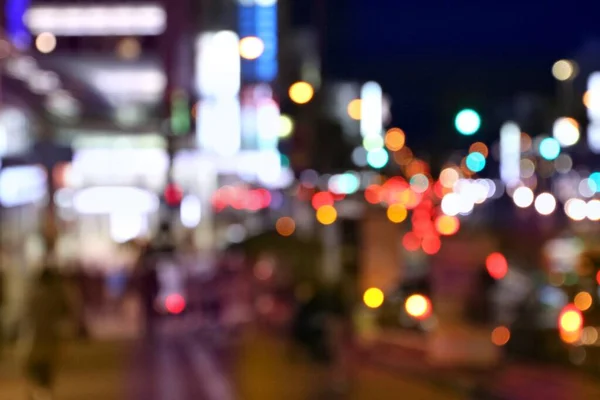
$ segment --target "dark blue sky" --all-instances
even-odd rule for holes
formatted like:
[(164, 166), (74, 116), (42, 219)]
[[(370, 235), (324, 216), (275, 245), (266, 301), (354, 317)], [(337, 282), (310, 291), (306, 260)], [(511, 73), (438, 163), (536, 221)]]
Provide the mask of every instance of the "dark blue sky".
[[(394, 122), (412, 132), (416, 139), (431, 137), (431, 131), (451, 124), (450, 118), (455, 109), (465, 106), (480, 108), (485, 112), (506, 101), (519, 92), (552, 93), (555, 84), (550, 73), (551, 64), (558, 59), (571, 57), (590, 38), (600, 37), (600, 4), (592, 1), (574, 3), (552, 0), (543, 1), (447, 1), (426, 2), (391, 0), (314, 0), (313, 4), (326, 3), (326, 34), (325, 75), (331, 79), (377, 80), (393, 98)], [(298, 9), (299, 19), (305, 19), (310, 14), (316, 15), (316, 10), (305, 6)]]

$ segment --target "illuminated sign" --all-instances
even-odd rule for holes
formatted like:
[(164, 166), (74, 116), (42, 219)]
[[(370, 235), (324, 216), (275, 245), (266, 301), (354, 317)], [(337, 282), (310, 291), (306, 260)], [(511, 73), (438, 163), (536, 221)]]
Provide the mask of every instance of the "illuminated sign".
[(242, 110), (242, 148), (245, 150), (254, 150), (258, 149), (263, 150), (276, 149), (277, 147), (280, 128), (280, 109), (278, 104), (273, 98), (273, 91), (270, 85), (266, 84), (246, 86), (241, 94)]
[(43, 199), (47, 190), (46, 173), (43, 167), (37, 166), (17, 166), (6, 168), (0, 171), (0, 203), (5, 207), (12, 207), (35, 203)]
[(509, 186), (518, 184), (520, 177), (521, 140), (521, 132), (519, 126), (513, 122), (507, 122), (502, 125), (500, 132), (500, 173), (502, 181)]
[[(23, 19), (30, 31), (35, 34), (50, 32), (57, 36), (99, 36), (158, 35), (162, 33), (166, 26), (166, 14), (164, 9), (157, 5), (108, 5), (78, 6), (71, 5), (51, 6), (40, 6), (29, 7)], [(13, 0), (13, 2), (23, 2), (23, 1)]]
[(196, 125), (197, 133), (196, 137), (198, 146), (203, 149), (219, 155), (232, 155), (238, 152), (241, 147), (241, 125), (240, 104), (237, 98), (210, 99), (200, 100), (197, 106), (197, 121)]
[(366, 82), (361, 89), (361, 114), (360, 129), (363, 137), (374, 136), (381, 136), (383, 132), (383, 95), (381, 86), (375, 82)]
[(589, 97), (587, 106), (588, 110), (588, 117), (590, 121), (587, 133), (588, 145), (591, 151), (595, 153), (600, 153), (600, 72), (593, 72), (588, 79), (588, 91)]
[(256, 37), (262, 40), (264, 47), (262, 54), (256, 59), (242, 61), (242, 77), (250, 81), (258, 81), (269, 82), (274, 80), (278, 73), (278, 32), (277, 1), (268, 0), (270, 1), (263, 0), (259, 1), (241, 1), (239, 8), (239, 23), (238, 30), (241, 37)]
[(234, 97), (238, 95), (240, 88), (240, 69), (239, 38), (236, 33), (229, 31), (221, 31), (219, 32), (210, 32), (202, 34), (198, 39), (196, 45), (196, 69), (195, 73), (198, 95), (202, 97), (213, 97), (217, 98), (228, 97)]
[(31, 0), (7, 0), (5, 4), (6, 32), (9, 38), (14, 45), (16, 47), (22, 50), (28, 48), (31, 43), (31, 38), (28, 30), (23, 20), (29, 6)]

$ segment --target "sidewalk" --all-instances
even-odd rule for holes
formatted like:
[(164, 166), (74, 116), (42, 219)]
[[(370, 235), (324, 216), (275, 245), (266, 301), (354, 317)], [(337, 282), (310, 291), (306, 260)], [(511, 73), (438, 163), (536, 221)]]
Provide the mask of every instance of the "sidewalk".
[[(91, 343), (79, 342), (68, 342), (65, 346), (61, 360), (56, 388), (56, 398), (68, 400), (115, 400), (122, 399), (121, 392), (123, 384), (121, 372), (124, 364), (125, 344), (110, 342), (95, 342)], [(19, 400), (24, 398), (25, 384), (14, 361), (16, 357), (13, 351), (5, 355), (0, 373), (0, 400)]]
[(441, 387), (446, 387), (466, 393), (470, 391), (481, 377), (486, 377), (487, 385), (493, 394), (502, 399), (519, 400), (528, 400), (540, 398), (546, 400), (569, 400), (573, 399), (584, 400), (600, 399), (600, 383), (584, 373), (561, 367), (507, 362), (492, 371), (486, 372), (470, 372), (465, 370), (435, 367), (429, 364), (426, 359), (426, 342), (409, 332), (405, 334), (397, 333), (395, 337), (387, 332), (365, 345), (360, 346), (362, 353), (366, 359), (375, 364), (403, 374), (429, 379)]

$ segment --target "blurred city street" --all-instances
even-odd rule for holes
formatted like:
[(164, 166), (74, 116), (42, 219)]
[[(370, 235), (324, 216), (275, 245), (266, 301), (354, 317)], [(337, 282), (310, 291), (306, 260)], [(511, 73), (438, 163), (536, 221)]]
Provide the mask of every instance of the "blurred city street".
[(419, 2), (344, 0), (5, 0), (0, 3), (0, 400), (438, 400), (600, 400), (600, 54), (599, 3), (566, 5), (562, 2), (450, 2), (441, 6)]

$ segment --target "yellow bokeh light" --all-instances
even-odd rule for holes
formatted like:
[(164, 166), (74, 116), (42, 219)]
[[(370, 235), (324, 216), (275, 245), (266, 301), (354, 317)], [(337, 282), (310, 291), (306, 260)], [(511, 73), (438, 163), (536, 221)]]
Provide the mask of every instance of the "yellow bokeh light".
[(392, 128), (386, 132), (385, 139), (384, 138), (385, 146), (391, 151), (397, 151), (403, 148), (405, 144), (406, 139), (405, 134), (401, 129), (397, 128)]
[(241, 38), (239, 44), (239, 48), (240, 56), (245, 59), (249, 60), (253, 60), (259, 58), (263, 53), (265, 48), (264, 43), (260, 38), (252, 36)]
[(293, 132), (294, 128), (294, 123), (291, 117), (287, 115), (282, 114), (280, 117), (280, 124), (279, 137), (282, 138), (286, 138), (290, 136)]
[(319, 208), (316, 213), (316, 217), (319, 222), (324, 225), (329, 225), (335, 222), (337, 218), (337, 211), (332, 205), (326, 205)]
[(488, 147), (482, 142), (476, 142), (471, 145), (469, 149), (469, 153), (477, 152), (481, 153), (486, 159), (488, 157), (489, 153)]
[(576, 66), (573, 61), (567, 60), (560, 60), (555, 62), (552, 68), (552, 73), (555, 79), (562, 81), (566, 81), (575, 77), (576, 73)]
[(282, 236), (286, 236), (284, 237), (290, 236), (294, 233), (295, 229), (295, 222), (292, 218), (288, 217), (282, 217), (277, 220), (275, 227), (277, 232)]
[(298, 104), (305, 104), (310, 102), (314, 95), (314, 89), (309, 83), (300, 81), (292, 84), (289, 90), (289, 96), (292, 101)]
[(492, 331), (491, 338), (492, 343), (497, 346), (503, 346), (507, 344), (510, 339), (510, 331), (507, 327), (503, 326), (498, 326), (500, 327), (497, 327)]
[(41, 53), (47, 54), (52, 52), (56, 48), (57, 42), (55, 35), (49, 32), (45, 32), (39, 34), (36, 39), (35, 43), (37, 50)]
[(362, 106), (361, 99), (354, 99), (349, 102), (347, 109), (347, 112), (350, 117), (351, 118), (355, 120), (360, 120), (361, 118), (361, 108)]
[(571, 310), (562, 314), (560, 321), (560, 325), (562, 329), (567, 332), (575, 332), (580, 330), (582, 324), (581, 315), (577, 311)]
[(408, 314), (413, 317), (421, 319), (427, 317), (431, 311), (430, 302), (428, 298), (424, 296), (419, 294), (415, 294), (408, 297), (405, 302), (405, 309)]
[(384, 294), (381, 289), (377, 288), (370, 288), (365, 291), (363, 296), (363, 300), (366, 306), (374, 309), (379, 307), (383, 304), (384, 300)]
[(593, 300), (591, 295), (587, 292), (580, 292), (575, 296), (574, 300), (574, 304), (579, 310), (584, 311), (588, 310), (592, 305)]
[(440, 215), (435, 221), (435, 227), (439, 234), (447, 236), (453, 235), (458, 232), (460, 226), (460, 222), (458, 218), (454, 216), (444, 215)]
[(387, 210), (387, 216), (390, 221), (396, 223), (400, 223), (404, 221), (407, 217), (408, 213), (406, 208), (403, 205), (399, 204), (391, 204)]

